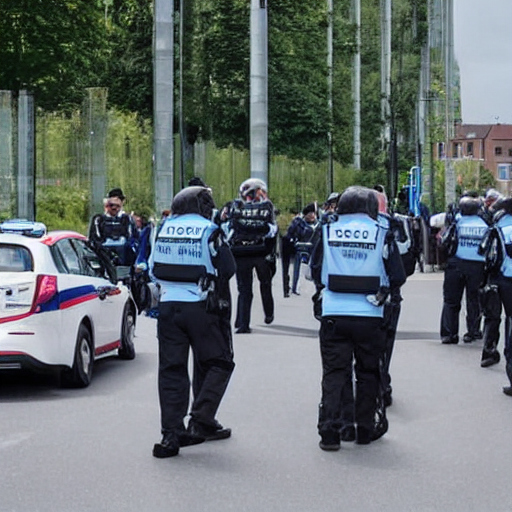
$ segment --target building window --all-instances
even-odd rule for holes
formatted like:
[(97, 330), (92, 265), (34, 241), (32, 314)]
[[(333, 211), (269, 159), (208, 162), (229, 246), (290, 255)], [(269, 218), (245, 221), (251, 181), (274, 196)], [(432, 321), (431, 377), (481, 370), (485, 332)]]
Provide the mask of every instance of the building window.
[(498, 164), (497, 168), (497, 172), (498, 180), (506, 181), (510, 180), (511, 171), (512, 167), (512, 164)]
[(474, 156), (473, 153), (473, 142), (468, 142), (467, 145), (467, 156)]
[(455, 158), (460, 158), (461, 156), (461, 144), (459, 143), (455, 143), (453, 144), (452, 153), (452, 157)]
[(441, 159), (445, 158), (444, 143), (442, 142), (440, 143), (438, 143), (438, 155), (439, 159)]
[(495, 146), (495, 152), (494, 150), (495, 156), (501, 156), (502, 154), (502, 147), (497, 146), (496, 148)]
[(512, 148), (510, 148), (509, 147), (508, 152), (509, 157), (512, 157)]

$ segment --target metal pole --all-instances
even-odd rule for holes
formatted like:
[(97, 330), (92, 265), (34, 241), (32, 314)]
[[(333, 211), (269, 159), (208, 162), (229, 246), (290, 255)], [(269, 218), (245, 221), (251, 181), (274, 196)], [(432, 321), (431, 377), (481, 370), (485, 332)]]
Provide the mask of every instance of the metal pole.
[(25, 90), (21, 90), (19, 94), (18, 107), (18, 178), (17, 178), (18, 190), (17, 217), (34, 221), (36, 217), (35, 198), (35, 130), (34, 99), (32, 94)]
[(383, 145), (385, 148), (389, 144), (391, 137), (390, 114), (391, 78), (391, 0), (381, 0), (381, 98), (381, 116), (384, 124)]
[(353, 143), (354, 147), (354, 169), (361, 170), (361, 0), (352, 0), (352, 12), (353, 22), (356, 27), (356, 50), (353, 63), (353, 101), (354, 123)]
[(251, 35), (250, 74), (250, 159), (251, 177), (258, 178), (268, 183), (268, 37), (267, 14), (267, 0), (251, 0), (250, 31)]
[(155, 0), (154, 5), (155, 12), (154, 17), (153, 51), (154, 67), (153, 77), (154, 99), (154, 134), (153, 139), (154, 153), (153, 157), (155, 205), (157, 214), (170, 207), (173, 195), (174, 166), (173, 127), (174, 96), (173, 91), (174, 82), (173, 63), (174, 54), (173, 52), (174, 32), (173, 28), (174, 0)]
[(333, 101), (333, 0), (327, 0), (327, 15), (328, 19), (327, 40), (327, 50), (328, 92), (328, 131), (327, 135), (328, 139), (328, 187), (331, 194), (334, 190), (334, 177), (333, 154)]
[(184, 121), (183, 98), (183, 80), (184, 58), (183, 53), (184, 31), (184, 0), (180, 0), (179, 37), (179, 112), (179, 125), (180, 147), (180, 188), (185, 187), (185, 130)]
[(455, 175), (450, 155), (451, 145), (451, 140), (453, 136), (453, 97), (452, 93), (453, 79), (453, 0), (445, 0), (444, 4), (445, 8), (444, 23), (445, 63), (445, 86), (446, 90), (445, 111), (445, 135), (446, 139), (445, 156), (445, 200), (446, 206), (455, 201)]

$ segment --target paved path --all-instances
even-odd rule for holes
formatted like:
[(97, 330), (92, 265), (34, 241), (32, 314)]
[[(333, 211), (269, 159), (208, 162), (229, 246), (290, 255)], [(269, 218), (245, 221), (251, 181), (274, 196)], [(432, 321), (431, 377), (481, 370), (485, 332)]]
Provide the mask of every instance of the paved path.
[(257, 288), (251, 335), (235, 335), (236, 368), (218, 417), (222, 423), (233, 428), (233, 438), (183, 449), (178, 457), (159, 461), (151, 456), (152, 445), (159, 439), (159, 414), (156, 387), (157, 348), (154, 321), (141, 317), (137, 332), (137, 358), (130, 362), (107, 360), (98, 365), (92, 385), (84, 390), (61, 390), (52, 382), (0, 381), (0, 512), (243, 512), (300, 512), (511, 511), (512, 399), (502, 394), (501, 388), (506, 382), (503, 363), (485, 370), (479, 367), (481, 343), (442, 346), (438, 334), (443, 273), (414, 274), (403, 288), (404, 301), (392, 366), (394, 402), (389, 411), (390, 430), (384, 438), (365, 447), (345, 442), (338, 453), (319, 450), (316, 428), (321, 372), (317, 333), (319, 323), (312, 317), (312, 284), (301, 279), (302, 295), (283, 299), (279, 279), (275, 279), (276, 315), (274, 324), (265, 326)]

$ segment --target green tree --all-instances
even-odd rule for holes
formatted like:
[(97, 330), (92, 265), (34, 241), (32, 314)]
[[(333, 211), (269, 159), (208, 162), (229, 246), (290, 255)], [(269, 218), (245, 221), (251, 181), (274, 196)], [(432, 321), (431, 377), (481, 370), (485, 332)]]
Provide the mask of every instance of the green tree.
[(99, 86), (101, 73), (105, 65), (105, 24), (102, 17), (103, 11), (96, 2), (89, 0), (2, 0), (0, 7), (0, 88), (15, 91), (26, 88), (34, 93), (38, 107), (48, 110), (63, 109), (77, 105), (82, 101), (85, 87)]
[(108, 46), (108, 56), (107, 64), (103, 78), (103, 83), (109, 88), (109, 102), (122, 110), (130, 112), (136, 112), (144, 118), (151, 118), (153, 111), (153, 81), (152, 50), (153, 16), (152, 3), (148, 0), (112, 0), (112, 5), (110, 9), (107, 40)]

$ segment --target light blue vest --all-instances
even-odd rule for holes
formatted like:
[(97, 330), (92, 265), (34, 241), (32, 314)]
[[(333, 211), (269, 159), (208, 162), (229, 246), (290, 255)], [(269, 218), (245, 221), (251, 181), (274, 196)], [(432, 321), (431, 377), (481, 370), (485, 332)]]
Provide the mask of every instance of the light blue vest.
[(455, 256), (464, 260), (479, 261), (483, 262), (485, 258), (484, 256), (478, 254), (478, 248), (488, 227), (487, 223), (482, 218), (477, 215), (471, 215), (467, 216), (460, 216), (457, 220), (456, 226), (458, 241), (457, 250)]
[(385, 239), (389, 226), (388, 219), (380, 215), (377, 222), (364, 214), (346, 214), (340, 216), (337, 221), (323, 225), (323, 246), (324, 252), (321, 279), (325, 287), (323, 291), (322, 310), (322, 316), (350, 316), (383, 317), (383, 306), (376, 306), (369, 302), (366, 296), (375, 294), (380, 286), (388, 286), (389, 282), (385, 269), (383, 259), (385, 248)]
[(503, 261), (500, 270), (503, 276), (508, 277), (512, 277), (512, 257), (508, 255), (506, 248), (507, 246), (512, 247), (512, 215), (506, 214), (497, 222), (496, 226), (500, 235), (502, 245), (503, 253)]
[(208, 240), (210, 236), (218, 227), (208, 220), (197, 214), (186, 214), (167, 218), (159, 231), (154, 242), (149, 262), (150, 274), (161, 286), (160, 302), (172, 301), (195, 302), (206, 300), (207, 291), (203, 291), (199, 285), (198, 280), (207, 273), (216, 275), (216, 270), (212, 263)]

